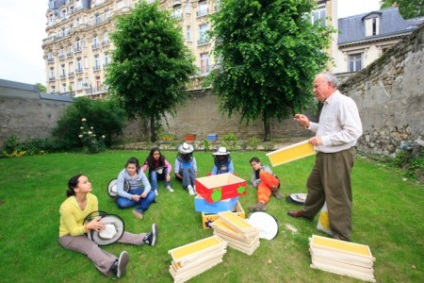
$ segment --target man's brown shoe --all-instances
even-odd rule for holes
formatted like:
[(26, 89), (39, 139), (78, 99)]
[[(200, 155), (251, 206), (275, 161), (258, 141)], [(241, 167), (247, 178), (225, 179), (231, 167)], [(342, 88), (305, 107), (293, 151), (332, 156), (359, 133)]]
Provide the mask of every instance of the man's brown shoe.
[(290, 212), (289, 210), (287, 214), (292, 217), (297, 218), (301, 217), (305, 218), (309, 220), (312, 220), (312, 218), (305, 215), (303, 210), (299, 210), (297, 211), (291, 210)]

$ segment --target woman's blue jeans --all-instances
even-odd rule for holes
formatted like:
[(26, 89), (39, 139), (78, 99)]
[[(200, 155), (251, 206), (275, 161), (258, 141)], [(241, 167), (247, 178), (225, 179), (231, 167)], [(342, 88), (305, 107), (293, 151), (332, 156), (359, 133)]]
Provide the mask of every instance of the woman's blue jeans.
[(161, 180), (165, 180), (165, 187), (171, 186), (171, 182), (166, 182), (167, 170), (167, 168), (164, 168), (162, 172), (162, 174), (160, 174), (156, 171), (151, 171), (150, 174), (150, 179), (152, 187), (153, 192), (154, 191), (158, 189), (158, 181)]
[[(133, 200), (127, 199), (129, 198), (119, 197), (117, 200), (117, 204), (119, 208), (123, 209), (135, 206), (139, 206), (135, 209), (142, 212), (143, 212), (147, 210), (152, 202), (155, 200), (155, 194), (152, 190), (147, 194), (146, 198), (142, 198), (137, 202)], [(132, 194), (135, 194), (140, 195), (144, 192), (144, 188), (140, 188), (138, 189), (132, 190), (128, 193)]]

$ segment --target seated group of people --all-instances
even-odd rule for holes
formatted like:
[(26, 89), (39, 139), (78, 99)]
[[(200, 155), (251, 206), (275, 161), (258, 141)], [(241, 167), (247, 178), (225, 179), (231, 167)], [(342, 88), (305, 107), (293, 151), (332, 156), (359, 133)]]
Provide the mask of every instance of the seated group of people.
[[(118, 196), (117, 203), (119, 208), (126, 208), (136, 206), (132, 213), (137, 218), (142, 219), (144, 214), (159, 193), (158, 180), (165, 180), (165, 188), (170, 192), (174, 191), (171, 186), (171, 178), (172, 166), (161, 152), (158, 147), (152, 148), (143, 166), (140, 166), (138, 159), (132, 156), (127, 162), (124, 169), (119, 173), (117, 191)], [(273, 174), (269, 167), (261, 164), (259, 158), (253, 157), (250, 161), (253, 170), (251, 180), (251, 185), (257, 189), (257, 195), (258, 203), (250, 208), (251, 211), (265, 211), (267, 202), (273, 193), (278, 200), (282, 197), (279, 190), (280, 182), (277, 176)], [(186, 143), (182, 143), (178, 148), (178, 154), (176, 158), (174, 167), (175, 179), (181, 182), (184, 189), (186, 189), (190, 195), (195, 195), (196, 191), (195, 180), (198, 173), (196, 159), (193, 155), (194, 149), (193, 145)], [(213, 153), (214, 163), (212, 170), (208, 175), (215, 175), (225, 173), (230, 173), (234, 174), (234, 165), (229, 153), (225, 147), (219, 147), (217, 151)], [(130, 188), (128, 192), (124, 190), (125, 181), (129, 184)], [(148, 169), (148, 179), (144, 172)]]
[[(67, 198), (60, 207), (59, 243), (65, 248), (85, 254), (95, 265), (98, 270), (106, 275), (114, 274), (117, 278), (124, 276), (129, 259), (129, 254), (125, 250), (118, 257), (101, 249), (96, 243), (87, 237), (87, 233), (94, 231), (98, 232), (106, 227), (99, 217), (87, 223), (86, 218), (90, 213), (98, 210), (98, 201), (95, 195), (91, 194), (91, 184), (86, 176), (79, 174), (71, 178), (68, 183)], [(152, 148), (142, 167), (136, 157), (129, 158), (124, 167), (120, 172), (117, 181), (117, 197), (116, 201), (119, 208), (123, 209), (135, 206), (132, 215), (143, 220), (144, 214), (159, 193), (158, 180), (164, 180), (166, 190), (170, 192), (174, 191), (171, 185), (171, 177), (172, 167), (158, 147)], [(278, 177), (274, 175), (268, 166), (262, 164), (256, 156), (250, 159), (252, 170), (251, 185), (257, 189), (257, 195), (258, 203), (250, 208), (251, 211), (266, 211), (266, 205), (273, 193), (277, 199), (282, 198), (279, 190), (280, 182)], [(174, 171), (176, 179), (182, 182), (183, 187), (191, 196), (196, 194), (195, 180), (197, 176), (197, 166), (195, 157), (193, 156), (194, 148), (192, 144), (184, 143), (179, 146)], [(137, 245), (147, 245), (154, 246), (158, 236), (158, 224), (153, 224), (150, 232), (137, 234), (125, 232), (117, 242)], [(225, 173), (234, 173), (234, 166), (229, 153), (225, 147), (221, 147), (213, 153), (214, 165), (209, 175), (215, 175)], [(148, 169), (148, 178), (144, 172)]]

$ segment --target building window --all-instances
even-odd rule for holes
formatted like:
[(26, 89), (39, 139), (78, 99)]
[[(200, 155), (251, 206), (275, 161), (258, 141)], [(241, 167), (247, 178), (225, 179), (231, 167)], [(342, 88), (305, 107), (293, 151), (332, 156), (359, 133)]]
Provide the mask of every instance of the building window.
[(49, 69), (49, 78), (50, 80), (54, 80), (55, 79), (54, 68), (53, 67)]
[(315, 9), (312, 13), (312, 15), (311, 19), (312, 23), (321, 23), (324, 27), (326, 23), (326, 10), (324, 5), (320, 5), (316, 11)]
[(186, 28), (186, 40), (190, 42), (191, 40), (191, 28), (192, 27), (188, 26)]
[(185, 13), (189, 14), (191, 13), (191, 9), (190, 0), (186, 0), (185, 3)]
[(77, 37), (75, 48), (75, 52), (78, 52), (82, 50), (81, 40), (78, 38)]
[(172, 16), (176, 19), (181, 19), (182, 17), (182, 13), (181, 4), (178, 4), (173, 7)]
[(107, 32), (106, 31), (103, 35), (103, 46), (108, 45), (109, 45), (110, 41), (109, 43), (109, 33)]
[(198, 2), (197, 18), (198, 17), (204, 16), (208, 14), (208, 9), (207, 2), (206, 0), (202, 0)]
[(93, 17), (95, 17), (95, 25), (97, 25), (101, 23), (101, 19), (99, 14), (97, 14)]
[(56, 93), (56, 89), (55, 86), (51, 86), (50, 89), (51, 87), (51, 93), (54, 94)]
[(81, 73), (83, 69), (82, 63), (82, 59), (81, 58), (77, 58), (77, 67), (76, 71), (77, 73)]
[(201, 54), (200, 55), (200, 70), (202, 75), (205, 75), (209, 73), (210, 72), (209, 57), (208, 53), (203, 53)]
[(65, 64), (62, 64), (61, 67), (61, 78), (66, 78), (66, 71)]
[(92, 43), (92, 49), (96, 49), (99, 48), (99, 44), (98, 35), (96, 35), (98, 34), (94, 35)]
[(83, 89), (83, 80), (82, 79), (78, 79), (77, 84), (77, 90), (79, 90)]
[(98, 54), (94, 56), (94, 65), (93, 70), (95, 71), (100, 70), (100, 63), (99, 56)]
[(67, 92), (66, 85), (67, 84), (62, 84), (61, 89), (61, 93), (66, 93)]
[(203, 45), (208, 43), (209, 42), (209, 38), (208, 34), (209, 28), (208, 24), (202, 24), (204, 25), (200, 25), (199, 28), (200, 33), (199, 34), (199, 38), (198, 45)]
[(109, 66), (110, 62), (110, 57), (109, 53), (106, 52), (104, 55), (104, 68), (107, 68)]
[(357, 72), (361, 70), (362, 68), (362, 53), (359, 53), (355, 54), (350, 54), (349, 57), (349, 72)]
[(379, 17), (374, 17), (365, 20), (365, 35), (368, 36), (374, 36), (379, 34), (380, 32), (380, 21)]

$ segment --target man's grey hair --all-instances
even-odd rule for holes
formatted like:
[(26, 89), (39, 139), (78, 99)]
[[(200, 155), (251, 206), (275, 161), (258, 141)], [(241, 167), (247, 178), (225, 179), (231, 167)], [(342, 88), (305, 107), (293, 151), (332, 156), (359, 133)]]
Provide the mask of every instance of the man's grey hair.
[(323, 72), (319, 74), (322, 75), (323, 75), (326, 81), (326, 82), (330, 82), (333, 86), (334, 88), (338, 88), (339, 84), (339, 82), (336, 76), (333, 74), (329, 72)]

